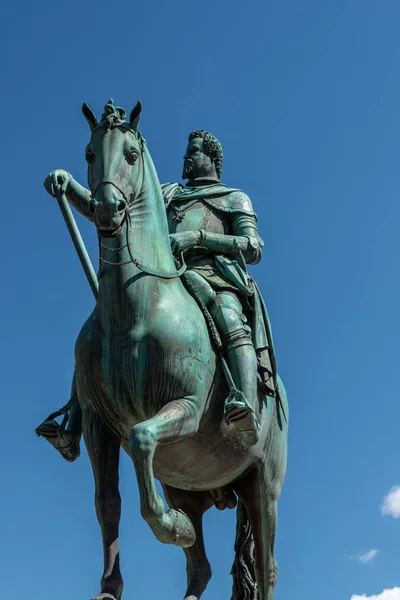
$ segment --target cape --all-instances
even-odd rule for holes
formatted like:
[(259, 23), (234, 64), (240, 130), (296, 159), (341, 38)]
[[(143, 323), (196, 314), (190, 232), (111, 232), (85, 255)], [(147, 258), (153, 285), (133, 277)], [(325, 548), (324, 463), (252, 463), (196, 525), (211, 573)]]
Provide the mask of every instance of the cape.
[(244, 192), (236, 188), (230, 188), (224, 184), (218, 183), (199, 186), (184, 186), (178, 183), (166, 183), (161, 186), (166, 208), (167, 209), (172, 202), (181, 202), (195, 200), (202, 200), (208, 205), (223, 212), (232, 213), (241, 213), (256, 216), (254, 212), (249, 198)]

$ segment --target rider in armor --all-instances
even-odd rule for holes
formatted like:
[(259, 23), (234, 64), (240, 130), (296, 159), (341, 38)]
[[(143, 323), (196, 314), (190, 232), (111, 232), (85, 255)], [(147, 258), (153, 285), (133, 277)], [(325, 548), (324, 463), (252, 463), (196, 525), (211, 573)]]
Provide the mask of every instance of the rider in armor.
[[(190, 134), (184, 158), (183, 179), (189, 180), (185, 186), (175, 183), (162, 185), (173, 253), (178, 256), (184, 251), (187, 268), (185, 278), (189, 291), (195, 291), (197, 297), (213, 319), (222, 342), (222, 351), (238, 394), (229, 396), (225, 405), (226, 420), (235, 425), (250, 446), (257, 443), (259, 426), (253, 410), (257, 407), (259, 387), (264, 395), (274, 396), (276, 392), (276, 371), (271, 333), (267, 312), (257, 285), (247, 272), (246, 264), (257, 264), (261, 258), (263, 244), (256, 225), (257, 219), (248, 196), (241, 191), (220, 183), (223, 155), (221, 144), (212, 134), (197, 129)], [(81, 414), (73, 381), (67, 428), (61, 427), (50, 418), (37, 429), (69, 462), (75, 460), (79, 454), (79, 444), (81, 433)], [(55, 186), (61, 184), (70, 203), (85, 216), (92, 220), (89, 205), (91, 194), (64, 171), (54, 171), (45, 179), (45, 188), (54, 196)]]

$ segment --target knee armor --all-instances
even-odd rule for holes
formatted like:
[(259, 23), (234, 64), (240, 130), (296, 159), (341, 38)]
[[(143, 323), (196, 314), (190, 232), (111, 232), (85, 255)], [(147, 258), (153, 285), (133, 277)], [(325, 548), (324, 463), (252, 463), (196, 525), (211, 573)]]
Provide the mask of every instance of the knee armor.
[(217, 294), (211, 309), (211, 313), (215, 321), (223, 342), (224, 347), (228, 351), (241, 346), (248, 345), (252, 345), (251, 335), (251, 331), (246, 323), (247, 319), (243, 313), (241, 304), (238, 298), (230, 292), (225, 292)]

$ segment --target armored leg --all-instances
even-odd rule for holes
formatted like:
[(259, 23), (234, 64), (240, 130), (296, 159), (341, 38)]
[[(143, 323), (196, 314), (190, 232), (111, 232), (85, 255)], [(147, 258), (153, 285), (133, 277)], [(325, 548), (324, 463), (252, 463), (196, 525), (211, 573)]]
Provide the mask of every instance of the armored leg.
[(259, 427), (254, 412), (257, 406), (258, 399), (257, 382), (257, 363), (255, 351), (250, 336), (250, 330), (246, 323), (246, 319), (243, 314), (241, 302), (237, 296), (230, 292), (221, 292), (216, 295), (215, 300), (210, 310), (221, 335), (229, 368), (236, 386), (243, 394), (244, 398), (240, 396), (230, 400), (226, 406), (226, 416), (228, 421), (233, 423), (241, 432), (243, 436), (251, 446), (258, 442), (258, 431)]
[(246, 324), (246, 319), (243, 312), (241, 303), (237, 295), (232, 292), (216, 292), (206, 280), (194, 271), (188, 270), (185, 277), (189, 279), (197, 294), (212, 315), (222, 340), (224, 347), (226, 359), (236, 386), (240, 393), (234, 398), (230, 398), (225, 406), (226, 419), (238, 428), (249, 445), (257, 444), (259, 427), (254, 412), (258, 401), (257, 378), (257, 359), (250, 335), (250, 329)]

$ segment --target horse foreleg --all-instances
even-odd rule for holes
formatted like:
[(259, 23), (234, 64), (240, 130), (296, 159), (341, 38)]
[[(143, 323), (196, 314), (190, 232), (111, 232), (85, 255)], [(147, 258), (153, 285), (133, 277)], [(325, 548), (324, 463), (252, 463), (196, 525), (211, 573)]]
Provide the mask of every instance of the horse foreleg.
[(135, 467), (139, 490), (142, 515), (158, 539), (164, 543), (174, 544), (181, 547), (189, 547), (193, 545), (196, 538), (193, 526), (188, 517), (180, 510), (171, 509), (165, 512), (165, 506), (156, 489), (153, 468), (153, 459), (157, 444), (175, 442), (183, 439), (193, 434), (197, 431), (202, 410), (194, 397), (188, 397), (167, 403), (154, 417), (138, 424), (132, 429), (129, 442), (129, 451)]
[(273, 481), (267, 474), (265, 467), (260, 465), (252, 470), (247, 477), (236, 483), (236, 491), (244, 503), (250, 520), (255, 546), (255, 560), (258, 594), (259, 600), (273, 600), (277, 578), (278, 568), (274, 553), (274, 548), (277, 523), (277, 503), (280, 491), (280, 484)]
[(210, 565), (206, 555), (204, 544), (202, 521), (204, 512), (210, 508), (214, 503), (210, 492), (189, 492), (184, 490), (180, 490), (163, 484), (165, 495), (169, 505), (171, 508), (183, 510), (191, 520), (195, 530), (196, 536), (196, 541), (194, 545), (189, 548), (184, 548), (187, 564), (187, 590), (185, 594), (184, 600), (199, 600), (206, 588), (212, 574)]
[(84, 411), (83, 416), (83, 434), (95, 480), (95, 504), (97, 516), (102, 532), (104, 556), (104, 569), (101, 581), (101, 593), (92, 600), (109, 599), (120, 600), (123, 588), (123, 582), (120, 571), (119, 550), (119, 526), (121, 510), (121, 501), (118, 487), (119, 479), (119, 465), (120, 443), (118, 439), (113, 436), (97, 414), (93, 411)]

